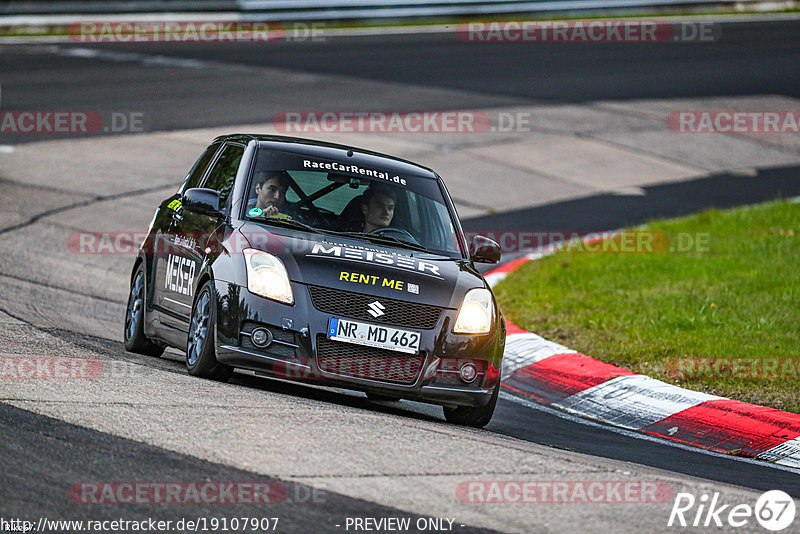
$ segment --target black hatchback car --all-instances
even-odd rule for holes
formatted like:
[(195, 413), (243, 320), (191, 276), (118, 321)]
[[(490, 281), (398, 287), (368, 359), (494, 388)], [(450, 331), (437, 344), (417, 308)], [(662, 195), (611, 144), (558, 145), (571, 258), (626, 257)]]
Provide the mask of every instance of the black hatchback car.
[(235, 367), (284, 379), (359, 390), (378, 400), (410, 399), (442, 405), (448, 422), (480, 427), (489, 423), (497, 400), (506, 328), (490, 289), (473, 262), (499, 262), (499, 245), (479, 235), (468, 244), (444, 183), (434, 171), (405, 160), (357, 148), (289, 137), (235, 134), (216, 138), (200, 157), (177, 192), (159, 205), (133, 268), (123, 334), (127, 351), (159, 356), (167, 345), (186, 351), (186, 366), (192, 375), (227, 381)]

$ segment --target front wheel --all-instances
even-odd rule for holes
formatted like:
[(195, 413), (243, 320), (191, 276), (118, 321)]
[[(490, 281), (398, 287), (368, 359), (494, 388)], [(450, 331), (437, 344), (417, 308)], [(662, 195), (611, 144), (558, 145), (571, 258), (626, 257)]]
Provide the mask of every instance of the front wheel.
[(145, 293), (145, 284), (144, 263), (140, 263), (136, 270), (131, 285), (126, 311), (123, 336), (125, 349), (130, 352), (152, 356), (160, 356), (166, 348), (155, 343), (145, 336), (143, 329), (144, 321)]
[(500, 386), (498, 382), (489, 402), (483, 406), (465, 406), (453, 408), (443, 408), (445, 418), (449, 423), (478, 428), (482, 428), (489, 423), (493, 415), (499, 394)]
[(186, 365), (189, 373), (194, 376), (227, 382), (233, 372), (233, 368), (218, 362), (215, 353), (214, 333), (216, 326), (216, 306), (213, 299), (214, 293), (212, 282), (208, 281), (202, 286), (194, 305), (190, 322), (187, 345), (186, 358)]

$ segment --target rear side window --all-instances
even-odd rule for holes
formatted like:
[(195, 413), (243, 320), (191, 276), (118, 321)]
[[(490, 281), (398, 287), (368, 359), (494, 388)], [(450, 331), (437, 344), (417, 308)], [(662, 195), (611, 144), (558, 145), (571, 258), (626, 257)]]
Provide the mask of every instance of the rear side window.
[(244, 146), (234, 145), (226, 145), (209, 173), (203, 187), (218, 191), (220, 196), (220, 207), (226, 206), (229, 197), (234, 184), (239, 165), (245, 150)]
[(210, 145), (196, 162), (185, 181), (182, 191), (186, 191), (187, 189), (199, 187), (201, 181), (219, 146), (219, 143)]

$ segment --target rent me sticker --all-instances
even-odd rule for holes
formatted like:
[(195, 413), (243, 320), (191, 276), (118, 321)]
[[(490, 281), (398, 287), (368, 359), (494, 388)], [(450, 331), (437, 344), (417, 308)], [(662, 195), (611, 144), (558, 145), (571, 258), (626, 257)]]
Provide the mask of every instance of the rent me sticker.
[(404, 291), (405, 281), (397, 280), (375, 275), (370, 275), (354, 272), (341, 271), (339, 277), (339, 281), (345, 281), (357, 284), (386, 287), (400, 291)]

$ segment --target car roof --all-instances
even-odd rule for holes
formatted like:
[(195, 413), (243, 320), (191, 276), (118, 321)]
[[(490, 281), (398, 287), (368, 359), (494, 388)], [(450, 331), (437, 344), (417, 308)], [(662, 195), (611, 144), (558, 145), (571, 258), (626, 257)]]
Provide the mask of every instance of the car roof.
[(230, 134), (215, 138), (213, 142), (236, 141), (247, 144), (252, 141), (257, 141), (260, 148), (265, 148), (300, 154), (307, 156), (339, 161), (366, 167), (378, 167), (392, 173), (407, 175), (432, 179), (439, 179), (438, 174), (433, 170), (410, 161), (385, 154), (351, 146), (309, 139), (295, 137), (259, 134)]

